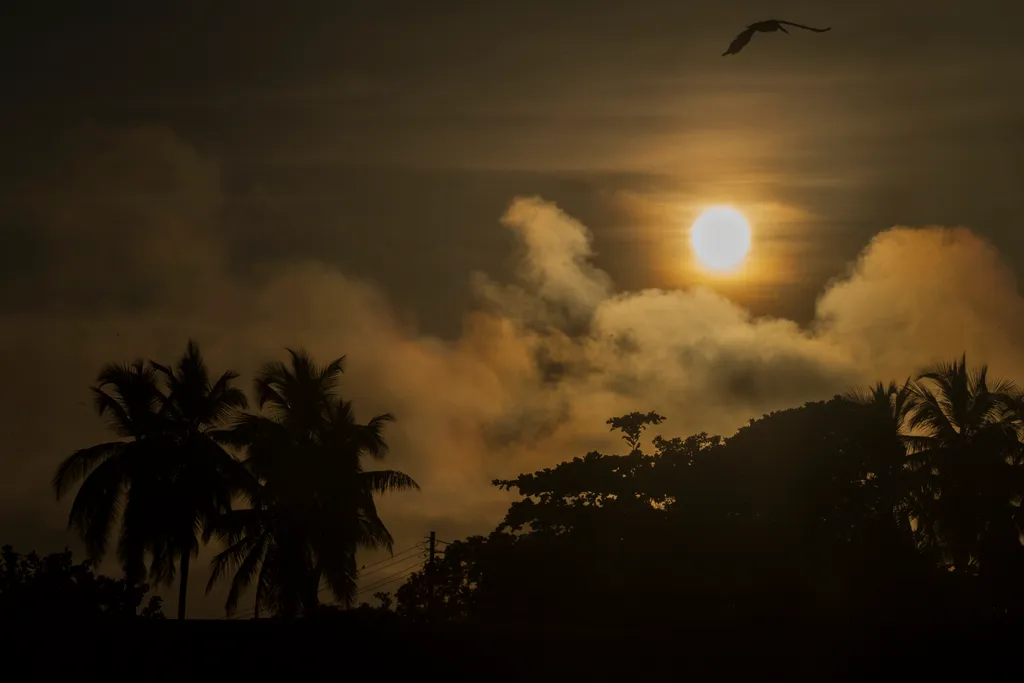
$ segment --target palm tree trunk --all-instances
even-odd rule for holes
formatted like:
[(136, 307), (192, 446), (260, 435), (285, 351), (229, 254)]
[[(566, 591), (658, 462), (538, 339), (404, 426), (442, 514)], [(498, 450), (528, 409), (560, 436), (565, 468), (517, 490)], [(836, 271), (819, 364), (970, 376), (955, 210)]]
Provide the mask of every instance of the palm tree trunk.
[(187, 590), (188, 573), (190, 562), (190, 551), (187, 550), (182, 553), (180, 563), (180, 583), (178, 601), (178, 609), (177, 618), (181, 620), (185, 619)]

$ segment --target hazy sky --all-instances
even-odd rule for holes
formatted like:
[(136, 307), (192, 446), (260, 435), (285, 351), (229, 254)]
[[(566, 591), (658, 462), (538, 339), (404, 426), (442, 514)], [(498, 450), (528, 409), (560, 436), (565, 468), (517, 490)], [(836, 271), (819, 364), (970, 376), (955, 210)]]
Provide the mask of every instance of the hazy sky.
[[(962, 352), (1024, 380), (1024, 307), (1015, 278), (1024, 261), (1018, 192), (1024, 185), (1024, 52), (1015, 33), (1024, 9), (1011, 2), (719, 2), (633, 2), (449, 1), (163, 2), (20, 5), (1, 16), (0, 201), (0, 366), (8, 384), (0, 408), (0, 540), (51, 551), (73, 541), (63, 532), (67, 503), (54, 503), (48, 481), (61, 457), (104, 437), (101, 424), (83, 402), (102, 362), (143, 356), (172, 361), (195, 335), (216, 371), (233, 367), (249, 382), (257, 364), (301, 344), (323, 360), (348, 354), (347, 388), (362, 416), (392, 410), (393, 464), (415, 476), (425, 488), (381, 505), (402, 549), (435, 528), (443, 539), (491, 529), (508, 501), (486, 483), (610, 445), (605, 418), (635, 409), (665, 413), (664, 434), (733, 430), (755, 414), (829, 396), (853, 384), (904, 376), (930, 361)], [(709, 282), (690, 267), (685, 231), (701, 205), (730, 202), (752, 217), (756, 237), (746, 276)], [(771, 17), (834, 27), (831, 32), (758, 35), (739, 56), (718, 56), (744, 24)], [(217, 614), (220, 601), (194, 589), (195, 613)]]

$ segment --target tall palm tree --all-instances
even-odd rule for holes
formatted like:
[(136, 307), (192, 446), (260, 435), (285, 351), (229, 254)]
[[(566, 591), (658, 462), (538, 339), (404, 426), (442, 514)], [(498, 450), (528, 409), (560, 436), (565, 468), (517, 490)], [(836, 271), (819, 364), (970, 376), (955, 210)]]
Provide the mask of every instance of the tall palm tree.
[(320, 367), (303, 351), (288, 350), (291, 365), (275, 361), (262, 366), (254, 384), (263, 414), (242, 416), (231, 431), (232, 439), (247, 452), (245, 463), (251, 476), (248, 492), (252, 507), (227, 514), (218, 531), (229, 547), (215, 558), (208, 592), (225, 573), (235, 571), (225, 609), (231, 614), (242, 592), (256, 580), (256, 607), (289, 616), (317, 608), (322, 582), (338, 601), (350, 606), (355, 596), (357, 575), (355, 555), (358, 548), (391, 548), (392, 538), (376, 511), (374, 493), (420, 488), (410, 476), (394, 470), (365, 471), (362, 466), (363, 455), (379, 460), (387, 456), (388, 448), (381, 431), (394, 418), (389, 414), (377, 416), (364, 425), (356, 421), (351, 403), (341, 398), (336, 390), (343, 368), (344, 357)]
[[(99, 416), (107, 418), (109, 428), (123, 440), (102, 443), (76, 451), (60, 464), (52, 483), (59, 500), (77, 483), (82, 481), (69, 513), (69, 526), (79, 532), (92, 559), (100, 561), (106, 553), (113, 527), (120, 517), (120, 533), (117, 544), (118, 557), (128, 579), (134, 582), (144, 579), (147, 529), (144, 523), (145, 500), (141, 494), (152, 479), (149, 464), (160, 457), (159, 438), (161, 432), (159, 412), (165, 398), (158, 388), (155, 371), (141, 359), (129, 364), (108, 363), (99, 373), (97, 385), (91, 388)], [(163, 558), (155, 557), (154, 563), (163, 563)]]
[[(173, 479), (173, 488), (168, 490), (179, 514), (164, 517), (169, 524), (163, 537), (168, 541), (168, 556), (179, 558), (180, 577), (178, 603), (178, 619), (185, 618), (187, 583), (190, 561), (199, 551), (198, 533), (207, 528), (230, 509), (234, 495), (243, 484), (241, 464), (217, 442), (218, 428), (232, 413), (247, 408), (247, 400), (243, 391), (231, 384), (239, 375), (232, 371), (223, 372), (213, 383), (197, 344), (189, 339), (185, 352), (175, 367), (171, 368), (151, 361), (152, 365), (164, 379), (167, 389), (161, 412), (174, 452), (176, 475)], [(174, 580), (174, 564), (168, 563), (162, 567), (165, 571), (154, 579)]]
[(916, 396), (912, 382), (909, 377), (901, 386), (892, 381), (887, 385), (880, 382), (865, 391), (850, 391), (843, 398), (866, 409), (868, 420), (862, 426), (861, 438), (867, 446), (864, 466), (879, 494), (884, 508), (883, 513), (900, 539), (912, 540), (911, 518), (907, 496), (908, 479), (906, 467), (907, 445), (907, 418), (916, 407)]
[[(184, 619), (189, 559), (198, 552), (197, 533), (230, 508), (232, 492), (237, 486), (240, 466), (214, 439), (214, 428), (231, 410), (245, 408), (246, 401), (243, 393), (230, 384), (238, 375), (228, 371), (212, 384), (197, 345), (192, 340), (174, 369), (152, 362), (137, 361), (130, 365), (111, 364), (104, 368), (93, 391), (99, 414), (107, 417), (113, 430), (125, 440), (99, 444), (73, 453), (59, 467), (52, 483), (59, 499), (75, 484), (81, 482), (69, 515), (69, 524), (81, 533), (91, 556), (99, 561), (105, 553), (114, 522), (120, 519), (118, 555), (128, 579), (140, 580), (148, 574), (154, 581), (171, 583), (180, 568), (178, 619)], [(160, 388), (160, 378), (165, 380), (166, 390)]]
[(1004, 518), (1013, 513), (1008, 509), (1013, 493), (1005, 489), (1008, 458), (1020, 448), (1017, 432), (1019, 418), (1014, 409), (1017, 390), (1013, 383), (1005, 380), (989, 381), (987, 365), (969, 371), (964, 354), (959, 361), (938, 364), (921, 374), (914, 386), (915, 407), (907, 419), (912, 468), (916, 476), (916, 511), (919, 517), (918, 530), (931, 546), (944, 548), (954, 571), (969, 574), (978, 560), (986, 530), (994, 525), (1003, 527)]

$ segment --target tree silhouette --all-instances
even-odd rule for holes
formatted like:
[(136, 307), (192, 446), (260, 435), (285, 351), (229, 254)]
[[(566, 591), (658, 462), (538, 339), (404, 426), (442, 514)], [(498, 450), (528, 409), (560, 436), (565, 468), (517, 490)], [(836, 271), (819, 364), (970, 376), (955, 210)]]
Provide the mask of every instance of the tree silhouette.
[[(118, 555), (128, 579), (139, 582), (147, 573), (145, 558), (150, 557), (148, 574), (155, 581), (171, 583), (180, 562), (178, 618), (184, 619), (189, 559), (198, 552), (197, 534), (230, 508), (233, 490), (238, 486), (237, 462), (215, 441), (216, 427), (229, 411), (246, 406), (245, 396), (230, 384), (238, 375), (228, 371), (212, 384), (197, 345), (190, 339), (186, 351), (173, 369), (151, 362), (137, 361), (130, 365), (111, 364), (104, 368), (93, 391), (97, 409), (115, 433), (128, 440), (104, 443), (75, 452), (60, 465), (52, 483), (59, 498), (81, 480), (69, 517), (70, 524), (80, 532), (90, 555), (98, 561), (104, 556), (113, 525), (120, 518)], [(166, 380), (166, 392), (161, 389), (159, 378)]]
[(657, 425), (664, 421), (664, 417), (652, 411), (645, 414), (634, 412), (618, 417), (609, 418), (605, 423), (611, 425), (611, 431), (619, 430), (623, 433), (622, 438), (630, 448), (630, 453), (638, 452), (640, 439), (647, 426), (652, 425)]
[[(135, 616), (149, 587), (145, 584), (133, 584), (125, 579), (116, 580), (93, 573), (90, 562), (75, 564), (70, 551), (51, 554), (41, 558), (34, 552), (24, 555), (15, 552), (12, 546), (6, 545), (0, 551), (0, 618), (7, 620), (30, 619), (45, 621), (75, 619), (123, 618)], [(153, 595), (139, 616), (150, 618), (162, 618), (161, 599)]]
[[(377, 625), (397, 621), (636, 629), (720, 622), (774, 624), (781, 618), (818, 622), (929, 623), (1024, 616), (1024, 394), (1011, 382), (990, 380), (985, 366), (970, 371), (964, 357), (929, 368), (915, 380), (886, 383), (756, 418), (727, 438), (705, 434), (644, 440), (645, 431), (666, 421), (656, 412), (632, 412), (606, 421), (625, 441), (625, 454), (593, 453), (492, 484), (519, 494), (494, 532), (450, 544), (437, 560), (411, 576), (394, 597), (376, 593), (382, 607), (354, 610)], [(168, 583), (181, 571), (178, 616), (184, 618), (189, 563), (202, 543), (217, 535), (227, 546), (214, 558), (207, 593), (223, 577), (231, 581), (225, 609), (231, 615), (244, 592), (255, 583), (255, 613), (344, 621), (356, 596), (357, 550), (392, 546), (392, 538), (376, 509), (375, 494), (419, 487), (408, 475), (392, 470), (364, 470), (364, 458), (382, 460), (389, 452), (383, 433), (389, 413), (361, 423), (338, 389), (344, 358), (319, 367), (303, 350), (261, 367), (254, 382), (260, 413), (250, 413), (230, 371), (211, 382), (198, 348), (192, 341), (174, 367), (142, 362), (105, 366), (93, 391), (96, 407), (120, 439), (79, 450), (62, 463), (52, 481), (59, 498), (80, 481), (68, 523), (81, 534), (91, 559), (74, 566), (68, 552), (41, 559), (5, 548), (0, 561), (0, 611), (7, 615), (100, 618), (138, 615), (147, 577)], [(90, 568), (106, 551), (115, 527), (124, 580), (93, 576)], [(152, 598), (140, 615), (161, 618), (160, 598)], [(224, 447), (237, 447), (244, 460), (234, 458)], [(320, 602), (326, 590), (335, 604)]]
[(340, 603), (350, 606), (355, 596), (357, 573), (355, 555), (357, 548), (391, 547), (392, 538), (375, 510), (374, 494), (419, 487), (408, 475), (392, 470), (363, 471), (362, 456), (383, 459), (389, 450), (381, 432), (392, 416), (380, 415), (361, 425), (356, 421), (351, 404), (335, 392), (343, 367), (343, 357), (320, 368), (305, 352), (289, 350), (290, 365), (274, 361), (263, 366), (254, 382), (262, 414), (247, 414), (238, 419), (229, 437), (246, 452), (245, 464), (250, 472), (249, 508), (233, 511), (223, 519), (219, 533), (229, 545), (214, 561), (208, 591), (227, 572), (235, 572), (225, 609), (231, 614), (242, 592), (255, 580), (257, 608), (288, 616), (316, 611), (322, 581)]
[(914, 387), (916, 401), (907, 419), (912, 469), (915, 474), (917, 526), (924, 541), (933, 548), (944, 550), (948, 557), (947, 562), (954, 571), (969, 575), (978, 556), (979, 527), (986, 521), (982, 507), (991, 503), (980, 498), (987, 491), (991, 492), (992, 476), (1003, 458), (1016, 442), (1011, 413), (1013, 384), (1000, 380), (990, 387), (985, 366), (973, 372), (967, 368), (965, 356), (958, 362), (938, 364), (921, 375)]
[[(537, 472), (493, 483), (521, 494), (495, 532), (452, 544), (434, 565), (414, 574), (397, 592), (397, 613), (409, 619), (589, 625), (610, 628), (727, 621), (799, 619), (812, 621), (894, 623), (910, 615), (930, 621), (976, 614), (977, 591), (953, 575), (929, 548), (916, 542), (911, 520), (918, 519), (915, 456), (908, 459), (908, 446), (927, 443), (928, 432), (912, 432), (913, 416), (923, 398), (919, 385), (908, 380), (764, 415), (726, 439), (699, 433), (686, 438), (653, 437), (653, 452), (645, 453), (640, 441), (644, 428), (665, 419), (655, 413), (630, 413), (607, 422), (623, 432), (629, 454), (611, 455), (594, 452)], [(990, 572), (987, 599), (1007, 612), (1019, 604), (1019, 589), (1008, 581), (1011, 569), (1020, 567), (1020, 543), (1007, 526), (1003, 544), (984, 556), (1003, 573)], [(1004, 429), (999, 440), (980, 440), (993, 460), (1017, 443)], [(1003, 497), (1011, 491), (975, 479), (973, 487)], [(1019, 418), (994, 411), (986, 421), (1019, 426)]]
[[(178, 619), (184, 618), (186, 607), (187, 583), (190, 559), (198, 554), (199, 546), (197, 531), (212, 527), (215, 521), (231, 509), (232, 498), (242, 484), (239, 462), (224, 450), (215, 438), (220, 432), (216, 429), (235, 411), (244, 409), (248, 403), (243, 392), (231, 384), (239, 375), (232, 371), (225, 372), (212, 384), (197, 344), (189, 339), (186, 351), (174, 368), (152, 363), (165, 380), (168, 390), (161, 410), (175, 454), (171, 514), (164, 513), (163, 519), (169, 526), (162, 536), (168, 540), (168, 556), (177, 555), (180, 559), (180, 586), (178, 600)], [(174, 579), (174, 565), (166, 564), (166, 579)]]
[(1021, 531), (1020, 498), (1024, 491), (1024, 472), (1020, 460), (1021, 397), (1015, 383), (1005, 380), (990, 381), (986, 365), (970, 370), (963, 355), (959, 361), (937, 364), (922, 374), (915, 385), (916, 403), (907, 420), (914, 485), (914, 497), (918, 531), (923, 543), (943, 553), (946, 566), (966, 577), (993, 576), (994, 562), (1021, 566)]
[[(144, 561), (146, 529), (142, 515), (136, 513), (137, 506), (145, 505), (140, 492), (144, 490), (147, 460), (159, 460), (159, 410), (163, 397), (158, 388), (155, 371), (140, 360), (129, 365), (109, 364), (100, 373), (97, 386), (92, 388), (96, 407), (100, 415), (107, 418), (109, 427), (118, 435), (129, 440), (103, 443), (75, 452), (60, 465), (52, 482), (59, 499), (76, 483), (82, 481), (69, 514), (69, 524), (81, 534), (89, 555), (99, 561), (104, 557), (112, 527), (122, 509), (118, 554), (126, 575), (133, 580), (141, 579), (145, 573)], [(137, 489), (132, 488), (136, 479), (141, 483)]]
[(481, 583), (485, 574), (493, 578), (492, 566), (486, 561), (494, 556), (500, 541), (489, 544), (487, 537), (474, 536), (461, 541), (456, 541), (446, 546), (444, 555), (434, 560), (434, 565), (412, 574), (396, 593), (398, 615), (414, 621), (430, 620), (435, 622), (464, 621), (480, 616), (481, 594), (490, 587)]
[(383, 610), (390, 611), (394, 605), (394, 600), (389, 592), (381, 591), (373, 592), (373, 596), (380, 602), (379, 608)]
[(910, 500), (911, 479), (907, 461), (908, 441), (907, 419), (917, 405), (917, 393), (909, 377), (901, 386), (892, 381), (887, 385), (879, 382), (867, 391), (850, 391), (844, 398), (860, 408), (860, 414), (855, 427), (859, 432), (859, 441), (862, 445), (865, 485), (873, 490), (880, 507), (879, 526), (875, 530), (879, 535), (875, 540), (893, 552), (915, 552), (915, 541)]

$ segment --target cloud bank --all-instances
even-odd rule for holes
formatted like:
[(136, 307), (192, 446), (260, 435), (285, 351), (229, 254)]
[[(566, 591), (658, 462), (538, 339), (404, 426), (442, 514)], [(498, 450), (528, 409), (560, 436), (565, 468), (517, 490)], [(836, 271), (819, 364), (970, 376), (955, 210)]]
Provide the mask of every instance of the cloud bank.
[[(894, 228), (876, 235), (849, 270), (821, 292), (813, 325), (802, 327), (787, 319), (757, 318), (710, 289), (620, 291), (595, 261), (588, 228), (542, 197), (515, 197), (492, 229), (512, 231), (520, 243), (518, 280), (499, 283), (483, 272), (471, 279), (479, 305), (465, 315), (461, 336), (453, 341), (430, 337), (402, 322), (380, 290), (314, 260), (283, 262), (254, 279), (234, 268), (219, 227), (226, 197), (218, 167), (167, 130), (152, 128), (123, 131), (90, 130), (59, 166), (60, 172), (20, 195), (18, 210), (34, 231), (40, 258), (25, 260), (25, 271), (9, 273), (0, 341), (0, 369), (8, 385), (0, 400), (0, 493), (3, 540), (47, 550), (71, 541), (62, 533), (69, 502), (54, 503), (48, 482), (57, 463), (74, 449), (106, 438), (89, 406), (87, 389), (104, 361), (136, 358), (175, 359), (190, 336), (197, 338), (213, 370), (238, 369), (247, 387), (252, 371), (264, 360), (282, 357), (284, 346), (303, 346), (321, 361), (346, 354), (349, 363), (343, 386), (362, 418), (393, 411), (399, 420), (389, 430), (392, 465), (415, 476), (424, 490), (384, 500), (380, 506), (401, 550), (435, 529), (443, 539), (488, 530), (498, 521), (509, 500), (488, 481), (551, 465), (594, 448), (616, 448), (604, 420), (631, 410), (657, 410), (669, 418), (662, 431), (676, 436), (701, 431), (729, 434), (753, 415), (833, 395), (853, 385), (904, 377), (929, 361), (962, 353), (991, 363), (996, 374), (1024, 376), (1021, 349), (1024, 309), (1014, 276), (992, 246), (965, 228)], [(192, 590), (193, 613), (219, 615), (221, 601)], [(206, 581), (201, 565), (193, 581)]]

